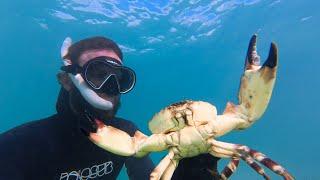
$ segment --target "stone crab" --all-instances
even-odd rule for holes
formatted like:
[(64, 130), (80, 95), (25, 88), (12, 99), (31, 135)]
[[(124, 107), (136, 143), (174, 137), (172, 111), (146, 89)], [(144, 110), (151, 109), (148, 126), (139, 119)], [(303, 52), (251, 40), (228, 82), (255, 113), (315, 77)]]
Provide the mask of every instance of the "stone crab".
[(156, 113), (150, 121), (148, 126), (153, 135), (148, 136), (139, 131), (137, 131), (132, 138), (125, 132), (111, 126), (108, 126), (97, 120), (98, 129), (96, 133), (91, 133), (89, 137), (91, 141), (100, 147), (108, 151), (119, 155), (141, 157), (151, 152), (168, 150), (168, 154), (164, 157), (150, 175), (150, 179), (154, 180), (163, 179), (163, 180), (170, 179), (180, 160), (183, 158), (196, 156), (205, 153), (209, 153), (214, 156), (222, 158), (230, 158), (231, 160), (221, 173), (221, 179), (228, 179), (237, 167), (240, 159), (244, 160), (245, 162), (266, 179), (269, 179), (262, 167), (258, 164), (260, 163), (288, 180), (295, 179), (284, 168), (260, 152), (254, 150), (244, 145), (234, 144), (219, 141), (216, 139), (233, 130), (243, 130), (249, 127), (261, 117), (267, 108), (272, 92), (276, 78), (278, 63), (278, 52), (276, 44), (272, 43), (270, 49), (268, 58), (262, 66), (260, 64), (260, 57), (257, 52), (256, 47), (257, 36), (253, 35), (250, 41), (245, 62), (244, 72), (241, 78), (239, 93), (238, 97), (239, 103), (238, 105), (228, 102), (223, 114), (217, 116), (217, 111), (215, 106), (207, 102), (199, 101), (184, 101), (173, 104)]

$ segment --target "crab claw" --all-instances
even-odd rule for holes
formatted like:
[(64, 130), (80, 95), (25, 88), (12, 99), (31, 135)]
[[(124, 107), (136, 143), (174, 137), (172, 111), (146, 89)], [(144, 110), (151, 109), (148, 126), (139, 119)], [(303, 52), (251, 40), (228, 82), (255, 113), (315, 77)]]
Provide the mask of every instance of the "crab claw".
[(97, 127), (97, 132), (89, 134), (89, 139), (94, 143), (100, 147), (106, 150), (115, 154), (125, 156), (129, 156), (134, 155), (135, 151), (134, 146), (134, 144), (130, 135), (123, 131), (114, 127), (105, 125), (101, 121), (97, 120), (94, 121), (96, 122), (98, 129)]
[(249, 45), (245, 62), (245, 70), (252, 69), (255, 67), (253, 66), (259, 66), (260, 62), (260, 57), (257, 52), (256, 50), (257, 36), (255, 33), (251, 38), (249, 44)]
[(239, 93), (238, 95), (239, 105), (233, 105), (232, 103), (228, 103), (224, 114), (228, 114), (236, 118), (241, 119), (241, 123), (237, 123), (235, 129), (244, 129), (248, 127), (254, 123), (258, 119), (262, 116), (266, 109), (269, 103), (272, 93), (274, 85), (276, 79), (276, 75), (278, 62), (278, 52), (277, 47), (275, 43), (271, 43), (271, 45), (268, 58), (261, 67), (260, 62), (260, 57), (258, 54), (256, 49), (257, 35), (253, 35), (250, 41), (245, 61), (245, 65), (244, 72), (241, 78)]
[(155, 151), (162, 151), (168, 148), (166, 141), (167, 137), (160, 134), (156, 134), (149, 136), (147, 136), (138, 130), (131, 136), (126, 132), (114, 127), (106, 125), (101, 121), (96, 119), (95, 122), (97, 125), (97, 131), (89, 134), (89, 140), (101, 148), (112, 153), (123, 156), (129, 156), (142, 157), (150, 152)]
[(272, 42), (271, 45), (268, 58), (263, 65), (263, 69), (264, 67), (268, 67), (272, 69), (277, 67), (278, 61), (278, 50), (276, 44)]

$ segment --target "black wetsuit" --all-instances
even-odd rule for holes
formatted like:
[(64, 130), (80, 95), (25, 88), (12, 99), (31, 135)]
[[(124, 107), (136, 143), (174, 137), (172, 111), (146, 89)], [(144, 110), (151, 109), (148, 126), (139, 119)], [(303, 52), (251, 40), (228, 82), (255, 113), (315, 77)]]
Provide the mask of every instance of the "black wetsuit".
[[(45, 119), (30, 122), (10, 130), (0, 135), (0, 180), (46, 180), (57, 179), (65, 180), (96, 179), (116, 179), (124, 164), (126, 167), (128, 176), (132, 179), (141, 180), (148, 179), (150, 174), (154, 167), (151, 159), (147, 156), (143, 158), (124, 157), (116, 155), (106, 151), (92, 143), (80, 130), (79, 118), (75, 116), (70, 108), (68, 94), (65, 90), (61, 90), (59, 96), (57, 103), (57, 114)], [(108, 124), (125, 131), (132, 136), (138, 128), (131, 122), (120, 118), (116, 118), (108, 121)]]
[[(130, 179), (148, 179), (150, 173), (154, 167), (152, 162), (148, 156), (140, 159), (129, 157), (118, 156), (108, 152), (100, 148), (91, 142), (83, 133), (78, 130), (74, 117), (61, 114), (57, 114), (49, 118), (37, 121), (31, 122), (13, 129), (5, 133), (0, 136), (0, 179), (6, 179), (10, 180), (19, 179), (58, 179), (67, 180), (92, 178), (99, 179), (116, 179), (123, 165), (125, 164)], [(118, 118), (110, 122), (111, 125), (127, 132), (132, 136), (137, 129), (131, 122)]]
[[(116, 179), (123, 165), (125, 165), (130, 179), (135, 179), (140, 180), (149, 179), (149, 176), (154, 167), (153, 163), (148, 156), (142, 158), (124, 157), (110, 153), (100, 148), (91, 142), (79, 129), (79, 120), (72, 114), (60, 94), (57, 106), (57, 114), (45, 119), (30, 122), (10, 130), (0, 135), (0, 180), (41, 180), (60, 179), (64, 180), (97, 179)], [(217, 159), (209, 155), (201, 155), (201, 156), (183, 160), (179, 164), (179, 166), (175, 172), (173, 179), (212, 179), (211, 175), (207, 169), (216, 170)], [(118, 118), (110, 120), (108, 124), (125, 131), (132, 136), (137, 128), (132, 122)]]

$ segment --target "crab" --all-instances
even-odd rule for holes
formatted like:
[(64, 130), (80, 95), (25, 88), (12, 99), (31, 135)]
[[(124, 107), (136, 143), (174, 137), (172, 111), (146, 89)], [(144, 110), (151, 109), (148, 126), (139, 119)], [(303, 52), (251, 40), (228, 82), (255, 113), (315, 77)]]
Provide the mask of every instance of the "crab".
[(257, 35), (253, 35), (250, 41), (245, 62), (244, 72), (241, 78), (238, 100), (238, 105), (228, 102), (224, 111), (221, 115), (217, 115), (216, 107), (208, 102), (187, 100), (170, 105), (154, 115), (149, 122), (149, 128), (153, 135), (148, 136), (139, 131), (136, 132), (133, 137), (121, 130), (104, 124), (100, 121), (96, 120), (98, 127), (97, 132), (89, 134), (89, 139), (98, 146), (110, 152), (124, 156), (129, 156), (142, 157), (151, 152), (156, 152), (168, 150), (168, 154), (163, 158), (150, 175), (150, 179), (155, 180), (161, 179), (166, 180), (171, 178), (180, 160), (187, 157), (193, 157), (201, 154), (208, 153), (216, 157), (231, 159), (229, 163), (220, 174), (221, 179), (228, 179), (238, 166), (239, 160), (243, 160), (265, 179), (269, 179), (269, 177), (259, 163), (263, 165), (287, 180), (294, 179), (292, 175), (281, 166), (260, 152), (254, 150), (244, 145), (221, 142), (216, 139), (234, 130), (243, 130), (249, 127), (259, 119), (265, 111), (269, 103), (276, 78), (278, 62), (278, 51), (275, 43), (271, 43), (269, 55), (264, 64), (260, 66), (260, 57), (257, 52), (256, 47)]

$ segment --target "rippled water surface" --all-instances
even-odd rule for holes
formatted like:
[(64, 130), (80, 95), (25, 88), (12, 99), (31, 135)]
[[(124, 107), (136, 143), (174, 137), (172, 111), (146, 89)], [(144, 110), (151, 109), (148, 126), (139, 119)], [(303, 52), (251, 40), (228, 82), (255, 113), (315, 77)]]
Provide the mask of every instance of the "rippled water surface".
[[(251, 35), (255, 33), (259, 35), (258, 49), (262, 59), (266, 58), (271, 40), (278, 44), (280, 53), (278, 78), (270, 104), (265, 114), (255, 125), (245, 131), (229, 133), (220, 140), (248, 145), (265, 153), (288, 169), (298, 179), (320, 179), (318, 168), (320, 144), (318, 139), (319, 135), (320, 115), (319, 107), (320, 98), (319, 47), (320, 35), (320, 2), (312, 0), (216, 0), (212, 1), (188, 0), (127, 1), (111, 0), (32, 0), (28, 1), (1, 1), (0, 55), (1, 59), (0, 118), (0, 133), (22, 123), (51, 115), (55, 112), (54, 108), (59, 86), (56, 80), (56, 75), (61, 65), (59, 54), (60, 45), (66, 36), (72, 37), (75, 41), (89, 36), (100, 35), (110, 37), (120, 44), (125, 56), (125, 64), (136, 70), (138, 81), (135, 89), (130, 93), (122, 97), (122, 106), (119, 115), (135, 122), (143, 132), (148, 133), (147, 122), (153, 114), (168, 104), (184, 99), (203, 100), (215, 104), (221, 114), (228, 100), (237, 102), (237, 94), (240, 76), (242, 72), (247, 45)], [(232, 179), (256, 179), (261, 178), (248, 166), (243, 161), (234, 175)], [(153, 154), (152, 158), (156, 164), (163, 154)], [(218, 166), (221, 170), (227, 161), (223, 159)], [(127, 179), (126, 174), (122, 173), (118, 179)], [(280, 178), (267, 171), (275, 179)]]

